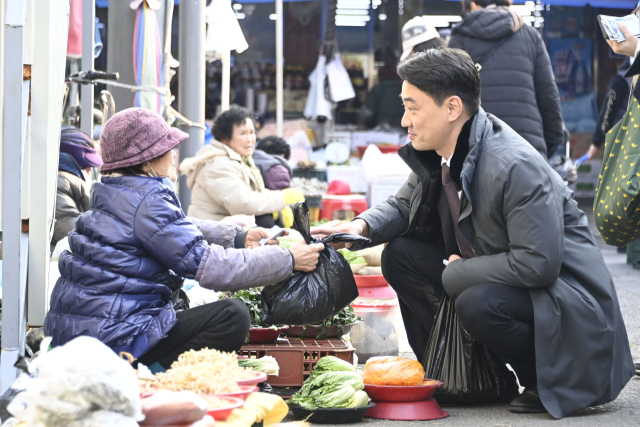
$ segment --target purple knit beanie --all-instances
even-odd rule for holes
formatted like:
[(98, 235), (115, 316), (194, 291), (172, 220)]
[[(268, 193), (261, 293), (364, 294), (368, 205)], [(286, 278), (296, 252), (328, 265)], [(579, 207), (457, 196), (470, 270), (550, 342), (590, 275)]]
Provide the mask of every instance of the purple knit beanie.
[(94, 167), (100, 167), (103, 163), (101, 157), (98, 153), (98, 150), (94, 148), (93, 140), (84, 132), (78, 129), (66, 129), (61, 131), (60, 152), (70, 154), (81, 168)]
[(139, 165), (159, 157), (165, 154), (177, 146), (190, 135), (168, 125), (161, 116), (150, 110), (139, 108), (130, 108), (122, 111), (113, 116), (105, 125), (101, 134), (101, 152), (104, 163), (100, 168), (102, 172)]

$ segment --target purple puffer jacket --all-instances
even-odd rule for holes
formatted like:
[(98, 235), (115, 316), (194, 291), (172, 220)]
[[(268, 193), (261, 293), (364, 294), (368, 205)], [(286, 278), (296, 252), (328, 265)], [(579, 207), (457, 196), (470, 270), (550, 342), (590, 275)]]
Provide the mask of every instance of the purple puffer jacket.
[(123, 176), (103, 179), (94, 185), (91, 201), (92, 209), (81, 216), (69, 236), (70, 252), (64, 252), (59, 259), (60, 278), (56, 284), (51, 297), (50, 309), (45, 320), (45, 333), (53, 338), (53, 346), (62, 345), (80, 335), (94, 336), (117, 352), (126, 351), (138, 358), (155, 346), (176, 324), (176, 315), (170, 300), (171, 293), (182, 286), (183, 277), (194, 278), (203, 286), (216, 290), (235, 290), (277, 284), (292, 274), (292, 257), (288, 250), (275, 246), (256, 249), (235, 249), (236, 243), (243, 248), (246, 234), (238, 226), (210, 221), (197, 221), (186, 218), (174, 192), (157, 178), (137, 176)]

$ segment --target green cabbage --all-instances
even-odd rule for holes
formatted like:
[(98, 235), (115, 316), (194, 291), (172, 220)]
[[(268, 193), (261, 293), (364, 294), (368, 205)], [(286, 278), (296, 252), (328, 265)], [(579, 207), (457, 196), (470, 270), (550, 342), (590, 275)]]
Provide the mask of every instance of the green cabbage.
[(272, 356), (265, 356), (258, 359), (238, 359), (238, 363), (240, 367), (244, 367), (249, 368), (257, 372), (264, 372), (268, 375), (272, 375), (279, 376), (279, 366), (277, 360)]
[(355, 394), (355, 390), (351, 386), (345, 385), (344, 386), (334, 387), (324, 387), (311, 394), (314, 399), (314, 402), (318, 407), (333, 408), (348, 404)]
[(360, 390), (364, 389), (364, 383), (363, 378), (359, 373), (347, 371), (336, 371), (332, 372), (328, 372), (312, 375), (309, 382), (310, 382), (312, 386), (320, 387), (328, 385), (349, 385), (356, 390)]
[(349, 408), (366, 407), (369, 403), (369, 398), (368, 394), (364, 391), (362, 390), (358, 390), (350, 400), (347, 407)]
[(338, 251), (340, 252), (350, 265), (365, 264), (367, 264), (362, 256), (360, 256), (358, 252), (353, 252), (348, 249), (344, 248), (346, 249), (339, 249)]
[(356, 367), (352, 364), (338, 358), (334, 356), (325, 356), (320, 359), (315, 366), (312, 372), (312, 375), (317, 375), (324, 372), (339, 371), (345, 371), (356, 372)]

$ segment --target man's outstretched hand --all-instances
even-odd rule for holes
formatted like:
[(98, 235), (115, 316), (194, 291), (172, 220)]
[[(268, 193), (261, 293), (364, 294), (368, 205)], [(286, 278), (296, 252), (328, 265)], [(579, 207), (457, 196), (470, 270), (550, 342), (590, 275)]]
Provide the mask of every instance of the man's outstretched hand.
[[(331, 225), (330, 223), (311, 228), (311, 235), (320, 238), (328, 236), (337, 233), (346, 233), (369, 237), (370, 230), (368, 224), (363, 219), (357, 219), (351, 222), (341, 222), (335, 225)], [(334, 249), (349, 248), (354, 244), (352, 243), (341, 243), (339, 244), (330, 244)]]

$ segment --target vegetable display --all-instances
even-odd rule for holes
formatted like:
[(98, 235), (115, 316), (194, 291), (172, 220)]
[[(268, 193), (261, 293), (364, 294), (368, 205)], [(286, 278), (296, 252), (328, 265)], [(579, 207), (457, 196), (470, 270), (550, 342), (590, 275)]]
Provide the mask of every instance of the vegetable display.
[(279, 376), (279, 366), (277, 360), (272, 356), (263, 356), (262, 358), (254, 359), (238, 359), (238, 366), (245, 368), (249, 368), (256, 372), (264, 372), (268, 375), (272, 375)]
[(365, 365), (364, 374), (364, 380), (366, 384), (373, 385), (413, 386), (417, 386), (422, 384), (425, 376), (425, 372), (421, 364), (417, 360), (413, 360), (400, 357), (378, 357), (369, 359)]
[(314, 410), (318, 408), (353, 408), (368, 406), (369, 398), (364, 390), (364, 381), (361, 375), (352, 364), (332, 356), (327, 356), (320, 359), (301, 389), (288, 401), (289, 404), (296, 405), (309, 410)]
[(251, 327), (261, 327), (261, 294), (262, 288), (258, 287), (235, 292), (226, 292), (220, 295), (220, 299), (233, 298), (240, 299), (246, 305), (249, 310), (251, 322)]
[(350, 265), (353, 273), (360, 275), (382, 275), (381, 264), (382, 251), (384, 250), (384, 245), (380, 245), (375, 247), (353, 252), (348, 249), (340, 249), (339, 251), (345, 258)]

